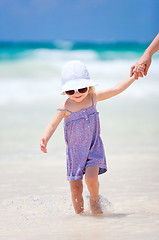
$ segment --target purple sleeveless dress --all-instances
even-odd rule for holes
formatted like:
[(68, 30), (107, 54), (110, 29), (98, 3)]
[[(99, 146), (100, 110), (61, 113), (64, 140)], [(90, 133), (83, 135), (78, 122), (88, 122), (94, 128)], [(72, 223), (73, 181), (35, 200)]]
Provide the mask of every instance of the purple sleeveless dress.
[(71, 113), (68, 117), (64, 119), (64, 133), (66, 145), (67, 170), (67, 179), (70, 181), (82, 179), (85, 172), (85, 169), (89, 166), (95, 166), (99, 167), (99, 175), (107, 171), (106, 159), (104, 151), (104, 147), (100, 135), (100, 126), (99, 115), (94, 104), (93, 97), (92, 95), (92, 106), (82, 110), (75, 112), (71, 112), (67, 110), (61, 109), (56, 109), (58, 110), (67, 111)]

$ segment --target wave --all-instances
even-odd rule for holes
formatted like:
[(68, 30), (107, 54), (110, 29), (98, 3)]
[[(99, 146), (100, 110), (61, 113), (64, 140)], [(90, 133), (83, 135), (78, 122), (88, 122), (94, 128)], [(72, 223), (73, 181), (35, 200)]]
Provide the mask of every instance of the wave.
[[(95, 53), (91, 51), (79, 51), (75, 53), (57, 51), (53, 53), (45, 49), (46, 50), (35, 50), (34, 52), (35, 58), (18, 59), (13, 61), (6, 61), (0, 62), (0, 82), (5, 81), (8, 79), (27, 79), (28, 81), (37, 80), (41, 80), (46, 79), (55, 81), (56, 79), (60, 79), (61, 73), (62, 68), (65, 63), (70, 60), (77, 59), (84, 61), (92, 77), (97, 79), (101, 78), (116, 79), (125, 77), (129, 74), (130, 68), (135, 61), (131, 59), (125, 59), (105, 60), (102, 61), (97, 58)], [(150, 68), (150, 70), (152, 69), (153, 74), (156, 79), (159, 73), (158, 69), (159, 59), (155, 58), (157, 59), (153, 59), (153, 63)]]
[(10, 60), (21, 59), (31, 57), (29, 58), (35, 57), (38, 51), (43, 52), (44, 56), (46, 52), (52, 54), (53, 54), (58, 51), (64, 54), (65, 52), (69, 52), (73, 53), (78, 54), (79, 51), (90, 51), (94, 53), (100, 60), (107, 60), (118, 58), (125, 58), (129, 57), (133, 58), (137, 56), (142, 54), (146, 48), (147, 48), (148, 44), (134, 43), (100, 43), (76, 42), (60, 41), (56, 41), (54, 42), (4, 42), (0, 42), (0, 59), (1, 61), (6, 60)]
[[(2, 105), (11, 102), (27, 102), (42, 101), (48, 99), (57, 97), (60, 91), (61, 75), (61, 71), (64, 64), (69, 60), (78, 59), (85, 62), (90, 73), (91, 78), (95, 80), (99, 85), (96, 89), (107, 88), (112, 86), (129, 75), (131, 65), (140, 57), (146, 46), (142, 44), (122, 44), (116, 43), (113, 44), (77, 43), (58, 41), (59, 42), (47, 43), (0, 43), (0, 104)], [(151, 81), (142, 81), (142, 84), (139, 84), (135, 91), (131, 87), (128, 91), (128, 94), (134, 97), (146, 97), (147, 94), (153, 94), (153, 96), (159, 95), (157, 89), (159, 89), (158, 83), (159, 69), (158, 70), (159, 62), (159, 54), (157, 53), (153, 58), (153, 64), (151, 65), (147, 79), (150, 78)]]
[[(60, 97), (61, 79), (61, 70), (62, 66), (57, 64), (52, 64), (52, 63), (44, 65), (42, 63), (32, 62), (22, 62), (24, 63), (19, 62), (11, 67), (6, 66), (7, 73), (2, 73), (5, 75), (0, 81), (0, 104), (3, 105), (10, 102), (14, 102), (21, 103), (25, 102), (31, 103), (35, 102), (46, 101), (49, 99), (55, 100), (55, 99)], [(91, 78), (95, 80), (98, 83), (97, 90), (111, 87), (128, 76), (129, 74), (130, 66), (131, 66), (129, 61), (119, 61), (105, 61), (101, 62), (97, 61), (89, 62), (87, 66), (89, 70)], [(127, 90), (122, 95), (126, 97), (141, 98), (152, 96), (159, 96), (159, 81), (158, 83), (159, 70), (158, 69), (159, 61), (154, 61), (150, 69), (147, 77), (140, 79)], [(0, 68), (1, 76), (2, 74), (1, 70)]]

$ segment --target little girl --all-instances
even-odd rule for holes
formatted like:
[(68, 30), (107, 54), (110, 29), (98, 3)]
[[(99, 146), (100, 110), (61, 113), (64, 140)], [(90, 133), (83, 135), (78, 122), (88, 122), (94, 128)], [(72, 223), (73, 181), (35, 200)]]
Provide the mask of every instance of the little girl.
[[(47, 153), (47, 143), (64, 117), (64, 132), (66, 144), (67, 168), (67, 177), (70, 183), (73, 205), (76, 213), (78, 214), (84, 212), (84, 204), (82, 195), (83, 189), (83, 174), (85, 174), (85, 179), (90, 195), (90, 206), (93, 214), (102, 214), (102, 211), (99, 199), (99, 189), (98, 174), (101, 174), (107, 171), (106, 160), (103, 144), (100, 135), (100, 125), (98, 113), (96, 107), (97, 102), (110, 98), (120, 93), (129, 87), (135, 80), (134, 76), (126, 78), (126, 79), (120, 82), (110, 89), (102, 90), (94, 92), (94, 87), (96, 83), (90, 79), (89, 74), (84, 64), (78, 60), (67, 62), (62, 71), (62, 90), (61, 94), (66, 94), (69, 98), (62, 104), (61, 104), (52, 120), (48, 125), (45, 130), (40, 144), (42, 152)], [(140, 65), (140, 71), (144, 71), (144, 65)]]

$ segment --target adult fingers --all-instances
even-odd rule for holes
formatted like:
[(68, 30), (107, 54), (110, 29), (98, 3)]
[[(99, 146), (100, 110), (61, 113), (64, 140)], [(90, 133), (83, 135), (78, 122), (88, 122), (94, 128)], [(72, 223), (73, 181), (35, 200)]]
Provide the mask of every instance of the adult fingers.
[(134, 64), (131, 68), (130, 73), (130, 77), (132, 77), (134, 73), (134, 70), (135, 66)]
[(146, 65), (144, 72), (145, 77), (146, 76), (150, 65)]
[(143, 73), (142, 72), (138, 72), (138, 75), (139, 77), (143, 77)]
[(134, 74), (135, 80), (139, 80), (138, 79), (139, 75), (138, 77), (138, 72), (136, 71), (134, 71)]

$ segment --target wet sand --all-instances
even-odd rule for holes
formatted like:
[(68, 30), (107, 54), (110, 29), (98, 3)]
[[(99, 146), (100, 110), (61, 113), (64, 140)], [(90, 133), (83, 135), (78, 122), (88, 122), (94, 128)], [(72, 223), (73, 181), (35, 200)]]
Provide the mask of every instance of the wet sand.
[(157, 240), (159, 236), (159, 207), (158, 203), (159, 195), (159, 176), (158, 172), (159, 166), (158, 156), (159, 152), (158, 145), (159, 140), (158, 117), (157, 111), (158, 107), (158, 101), (152, 101), (146, 100), (143, 102), (136, 100), (132, 102), (126, 102), (121, 98), (118, 104), (115, 100), (99, 105), (103, 141), (105, 146), (108, 168), (108, 172), (99, 177), (100, 185), (101, 203), (103, 208), (104, 214), (96, 217), (91, 215), (89, 205), (89, 194), (84, 184), (85, 214), (79, 216), (75, 215), (71, 201), (69, 188), (69, 184), (66, 178), (65, 145), (63, 138), (63, 129), (61, 124), (49, 144), (47, 155), (42, 154), (39, 149), (39, 143), (42, 132), (47, 123), (54, 113), (50, 113), (51, 105), (44, 104), (31, 106), (10, 106), (2, 108), (3, 114), (1, 120), (1, 151), (0, 174), (0, 240), (28, 240), (37, 239), (41, 240), (45, 239), (49, 240), (56, 239), (82, 240), (109, 239), (109, 240), (120, 239), (132, 240), (136, 239), (145, 240)]

